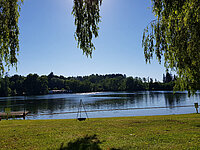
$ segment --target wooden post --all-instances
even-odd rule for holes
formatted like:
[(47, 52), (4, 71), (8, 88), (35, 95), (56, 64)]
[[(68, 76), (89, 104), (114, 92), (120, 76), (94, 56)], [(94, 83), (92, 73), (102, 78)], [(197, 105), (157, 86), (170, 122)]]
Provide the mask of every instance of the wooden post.
[(23, 118), (25, 121), (26, 111), (26, 101), (27, 97), (24, 101), (24, 109)]
[(198, 103), (194, 103), (196, 109), (196, 113), (198, 113), (198, 106), (199, 108)]
[(8, 115), (10, 114), (11, 110), (11, 108), (5, 108), (5, 112), (7, 115), (7, 121), (8, 119)]
[(25, 117), (26, 115), (24, 111), (23, 116), (24, 121), (25, 119)]

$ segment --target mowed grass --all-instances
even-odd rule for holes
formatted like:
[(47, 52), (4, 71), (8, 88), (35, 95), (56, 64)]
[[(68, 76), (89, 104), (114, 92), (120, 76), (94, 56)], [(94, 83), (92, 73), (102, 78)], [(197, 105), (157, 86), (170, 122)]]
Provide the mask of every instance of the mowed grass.
[(43, 150), (48, 149), (59, 149), (63, 143), (63, 147), (67, 147), (69, 142), (73, 143), (79, 138), (83, 139), (95, 135), (101, 143), (96, 142), (100, 148), (105, 150), (112, 149), (121, 149), (125, 150), (134, 149), (200, 149), (200, 114), (189, 114), (185, 115), (154, 116), (134, 117), (108, 118), (101, 118), (89, 119), (89, 120), (80, 122), (72, 119), (60, 120), (4, 120), (0, 121), (0, 149), (39, 149)]

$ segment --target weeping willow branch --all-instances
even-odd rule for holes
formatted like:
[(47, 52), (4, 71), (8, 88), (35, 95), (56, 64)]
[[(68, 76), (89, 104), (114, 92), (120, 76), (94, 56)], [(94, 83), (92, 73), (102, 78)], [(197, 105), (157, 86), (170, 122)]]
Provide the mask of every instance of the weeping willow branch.
[(165, 58), (164, 59), (165, 68), (175, 70), (179, 77), (176, 83), (175, 90), (187, 90), (190, 92), (195, 93), (195, 91), (200, 89), (200, 33), (200, 4), (199, 0), (152, 0), (153, 8), (153, 12), (156, 17), (156, 21), (151, 22), (144, 31), (143, 36), (142, 46), (144, 47), (144, 51), (146, 62), (150, 62), (154, 54), (155, 54), (159, 62), (161, 62), (161, 57)]
[(19, 16), (20, 7), (23, 2), (23, 0), (0, 0), (0, 75), (3, 75), (6, 67), (9, 69), (10, 66), (15, 66), (17, 69), (17, 57), (19, 49), (19, 28), (18, 26)]
[(99, 28), (98, 26), (100, 21), (100, 5), (102, 4), (102, 0), (74, 0), (74, 4), (72, 12), (75, 18), (76, 31), (75, 32), (75, 38), (78, 42), (78, 47), (83, 50), (83, 54), (86, 54), (87, 58), (88, 56), (92, 57), (92, 53), (95, 49), (95, 47), (92, 41), (93, 37), (98, 37), (98, 32)]

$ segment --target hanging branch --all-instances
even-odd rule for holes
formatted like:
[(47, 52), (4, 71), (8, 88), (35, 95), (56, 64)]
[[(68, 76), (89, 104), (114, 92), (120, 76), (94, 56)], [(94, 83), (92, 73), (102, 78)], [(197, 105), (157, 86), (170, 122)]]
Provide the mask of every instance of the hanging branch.
[(87, 58), (88, 56), (92, 57), (92, 53), (95, 49), (95, 47), (92, 41), (93, 37), (98, 37), (98, 32), (99, 28), (98, 25), (101, 20), (100, 19), (100, 5), (102, 4), (102, 0), (74, 0), (74, 4), (72, 12), (75, 18), (76, 31), (75, 32), (75, 38), (78, 42), (78, 47), (83, 50), (83, 54), (86, 54)]
[(5, 67), (8, 67), (8, 71), (10, 66), (15, 66), (17, 69), (17, 57), (19, 50), (19, 30), (18, 23), (20, 14), (19, 16), (19, 14), (21, 3), (23, 3), (23, 0), (1, 0), (0, 3), (0, 75), (3, 75), (5, 71)]

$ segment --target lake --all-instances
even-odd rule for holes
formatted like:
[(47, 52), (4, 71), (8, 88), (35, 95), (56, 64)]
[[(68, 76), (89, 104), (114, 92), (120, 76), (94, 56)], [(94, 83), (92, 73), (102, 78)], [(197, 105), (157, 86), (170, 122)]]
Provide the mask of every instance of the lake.
[[(198, 91), (194, 96), (188, 97), (187, 92), (178, 92), (174, 95), (172, 91), (141, 91), (139, 92), (105, 92), (87, 93), (65, 94), (57, 94), (37, 96), (28, 96), (4, 97), (0, 97), (0, 112), (3, 112), (5, 108), (10, 107), (12, 111), (23, 111), (25, 106), (26, 111), (30, 111), (29, 116), (27, 116), (27, 119), (69, 119), (77, 117), (77, 113), (79, 106), (81, 98), (89, 118), (110, 117), (135, 116), (159, 115), (180, 114), (195, 113), (196, 111), (193, 105), (200, 100), (200, 94)], [(84, 118), (87, 115), (83, 112), (81, 114)], [(189, 106), (187, 107), (178, 107), (180, 106)], [(82, 112), (84, 110), (81, 106)], [(162, 107), (160, 108), (154, 108), (156, 107)]]

